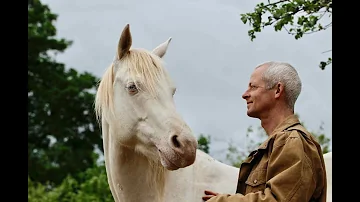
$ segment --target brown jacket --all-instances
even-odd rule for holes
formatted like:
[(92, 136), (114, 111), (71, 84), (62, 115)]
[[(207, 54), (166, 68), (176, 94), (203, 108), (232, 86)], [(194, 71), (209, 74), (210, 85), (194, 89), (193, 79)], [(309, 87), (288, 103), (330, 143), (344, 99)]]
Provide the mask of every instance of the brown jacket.
[(239, 175), (237, 190), (235, 195), (223, 194), (211, 198), (208, 202), (268, 202), (272, 201), (291, 202), (307, 202), (311, 201), (326, 202), (326, 174), (324, 161), (321, 148), (320, 146), (310, 133), (302, 126), (295, 115), (291, 115), (282, 123), (277, 127), (265, 142), (260, 145), (258, 149), (250, 153), (249, 157), (241, 164)]

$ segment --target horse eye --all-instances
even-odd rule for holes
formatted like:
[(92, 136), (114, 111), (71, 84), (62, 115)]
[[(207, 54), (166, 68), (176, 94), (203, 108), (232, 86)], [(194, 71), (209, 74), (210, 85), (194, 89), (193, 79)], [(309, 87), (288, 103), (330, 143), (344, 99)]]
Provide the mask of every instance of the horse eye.
[(133, 95), (137, 93), (138, 91), (138, 90), (135, 84), (133, 83), (129, 83), (127, 87), (126, 87), (129, 93)]

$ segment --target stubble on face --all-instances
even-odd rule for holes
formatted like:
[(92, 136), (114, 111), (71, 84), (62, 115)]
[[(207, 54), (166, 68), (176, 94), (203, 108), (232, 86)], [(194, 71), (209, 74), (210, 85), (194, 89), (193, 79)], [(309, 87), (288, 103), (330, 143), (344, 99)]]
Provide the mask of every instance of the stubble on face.
[(247, 115), (250, 117), (257, 118), (261, 118), (262, 113), (263, 113), (267, 110), (269, 103), (270, 105), (271, 99), (270, 101), (271, 92), (265, 89), (265, 83), (262, 78), (262, 76), (267, 67), (266, 65), (262, 65), (254, 70), (250, 77), (249, 88), (244, 94), (243, 97), (246, 101), (247, 105)]

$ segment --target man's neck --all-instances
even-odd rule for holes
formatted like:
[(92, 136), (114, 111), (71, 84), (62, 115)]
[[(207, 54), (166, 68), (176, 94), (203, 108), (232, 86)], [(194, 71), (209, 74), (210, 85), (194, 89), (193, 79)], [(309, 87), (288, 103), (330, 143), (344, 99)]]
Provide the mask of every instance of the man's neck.
[(261, 122), (261, 126), (263, 127), (269, 137), (279, 124), (280, 124), (289, 116), (294, 114), (293, 110), (287, 108), (285, 109), (275, 109), (271, 111), (265, 116), (260, 118)]

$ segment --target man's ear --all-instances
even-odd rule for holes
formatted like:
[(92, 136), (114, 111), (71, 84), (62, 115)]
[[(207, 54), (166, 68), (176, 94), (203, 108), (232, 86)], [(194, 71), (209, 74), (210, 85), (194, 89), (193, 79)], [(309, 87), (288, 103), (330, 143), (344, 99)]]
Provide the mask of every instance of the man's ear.
[(275, 85), (274, 89), (275, 87), (275, 98), (278, 98), (283, 94), (284, 90), (284, 85), (280, 82), (279, 82)]

